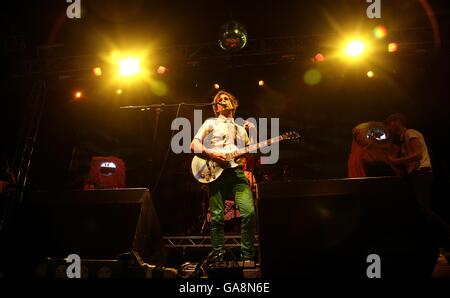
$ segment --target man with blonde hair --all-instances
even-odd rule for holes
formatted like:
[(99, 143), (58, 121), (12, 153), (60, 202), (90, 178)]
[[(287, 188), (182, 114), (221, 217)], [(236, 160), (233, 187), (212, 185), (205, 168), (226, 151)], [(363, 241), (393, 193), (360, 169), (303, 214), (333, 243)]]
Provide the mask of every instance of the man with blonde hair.
[[(251, 191), (248, 180), (242, 168), (226, 168), (218, 179), (208, 184), (209, 188), (209, 206), (211, 213), (211, 227), (210, 229), (213, 252), (220, 254), (224, 248), (224, 201), (228, 196), (233, 196), (239, 208), (241, 221), (241, 258), (244, 260), (254, 261), (255, 253), (254, 245), (256, 229), (256, 218), (254, 204)], [(226, 155), (220, 152), (219, 149), (233, 144), (242, 147), (249, 145), (249, 138), (245, 129), (234, 121), (235, 112), (238, 105), (237, 99), (231, 94), (225, 91), (219, 91), (215, 96), (213, 100), (213, 108), (216, 118), (206, 120), (195, 135), (191, 145), (191, 150), (198, 155), (203, 158), (211, 159), (220, 163), (227, 161)]]

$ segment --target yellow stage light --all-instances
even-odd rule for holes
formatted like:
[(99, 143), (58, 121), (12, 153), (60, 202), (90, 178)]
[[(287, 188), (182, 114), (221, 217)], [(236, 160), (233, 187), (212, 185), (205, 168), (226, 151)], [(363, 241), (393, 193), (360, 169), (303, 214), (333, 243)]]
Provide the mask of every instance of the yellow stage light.
[(215, 89), (220, 89), (220, 85), (217, 83), (215, 83), (214, 86)]
[(396, 52), (398, 49), (398, 44), (396, 42), (392, 42), (388, 44), (388, 51), (391, 53)]
[(84, 96), (83, 95), (82, 91), (78, 90), (79, 91), (74, 91), (73, 93), (73, 97), (75, 101), (82, 100), (80, 99)]
[(120, 76), (124, 77), (128, 77), (136, 75), (141, 71), (139, 59), (132, 57), (122, 58), (118, 63), (119, 65), (119, 72)]
[(260, 86), (264, 86), (265, 82), (263, 80), (259, 80), (261, 81), (258, 81), (258, 85)]
[(370, 71), (367, 72), (367, 77), (371, 78), (374, 77), (374, 72), (370, 70)]
[(314, 60), (318, 62), (321, 62), (325, 60), (325, 58), (323, 54), (319, 53), (318, 53), (314, 56)]
[(163, 66), (159, 66), (157, 69), (157, 73), (161, 75), (165, 74), (167, 71), (167, 67)]
[(95, 76), (100, 76), (102, 75), (102, 71), (100, 67), (94, 67), (92, 71)]
[(345, 52), (348, 56), (353, 57), (357, 57), (362, 55), (365, 49), (365, 46), (363, 42), (359, 40), (354, 40), (347, 44)]

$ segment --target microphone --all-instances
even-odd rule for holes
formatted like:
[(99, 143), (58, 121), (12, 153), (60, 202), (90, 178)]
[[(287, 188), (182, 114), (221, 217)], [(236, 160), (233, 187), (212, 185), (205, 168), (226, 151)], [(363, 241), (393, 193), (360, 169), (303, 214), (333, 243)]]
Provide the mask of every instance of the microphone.
[(229, 110), (235, 110), (235, 109), (232, 103), (228, 101), (222, 101), (215, 103), (211, 103), (211, 105), (216, 106), (216, 105), (220, 105), (226, 109)]
[(224, 101), (220, 101), (222, 102), (217, 102), (215, 103), (213, 102), (207, 105), (214, 105), (212, 106), (217, 105), (227, 106), (226, 102)]

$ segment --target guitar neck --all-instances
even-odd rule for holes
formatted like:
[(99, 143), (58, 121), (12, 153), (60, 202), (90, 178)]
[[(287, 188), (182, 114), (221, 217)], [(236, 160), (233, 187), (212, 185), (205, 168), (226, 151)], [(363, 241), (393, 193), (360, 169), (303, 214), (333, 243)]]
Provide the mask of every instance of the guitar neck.
[(282, 136), (278, 136), (268, 140), (257, 143), (238, 150), (233, 154), (233, 158), (246, 154), (250, 152), (258, 150), (258, 149), (266, 147), (271, 145), (272, 144), (279, 142), (283, 140), (283, 138)]

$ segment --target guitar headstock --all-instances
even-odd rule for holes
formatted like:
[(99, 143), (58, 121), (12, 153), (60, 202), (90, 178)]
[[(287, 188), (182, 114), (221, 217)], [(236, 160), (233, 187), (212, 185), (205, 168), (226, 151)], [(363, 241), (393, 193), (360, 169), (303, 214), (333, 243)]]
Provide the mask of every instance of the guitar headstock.
[(283, 140), (288, 140), (292, 141), (299, 142), (300, 136), (298, 132), (294, 131), (290, 131), (282, 134), (281, 136)]

